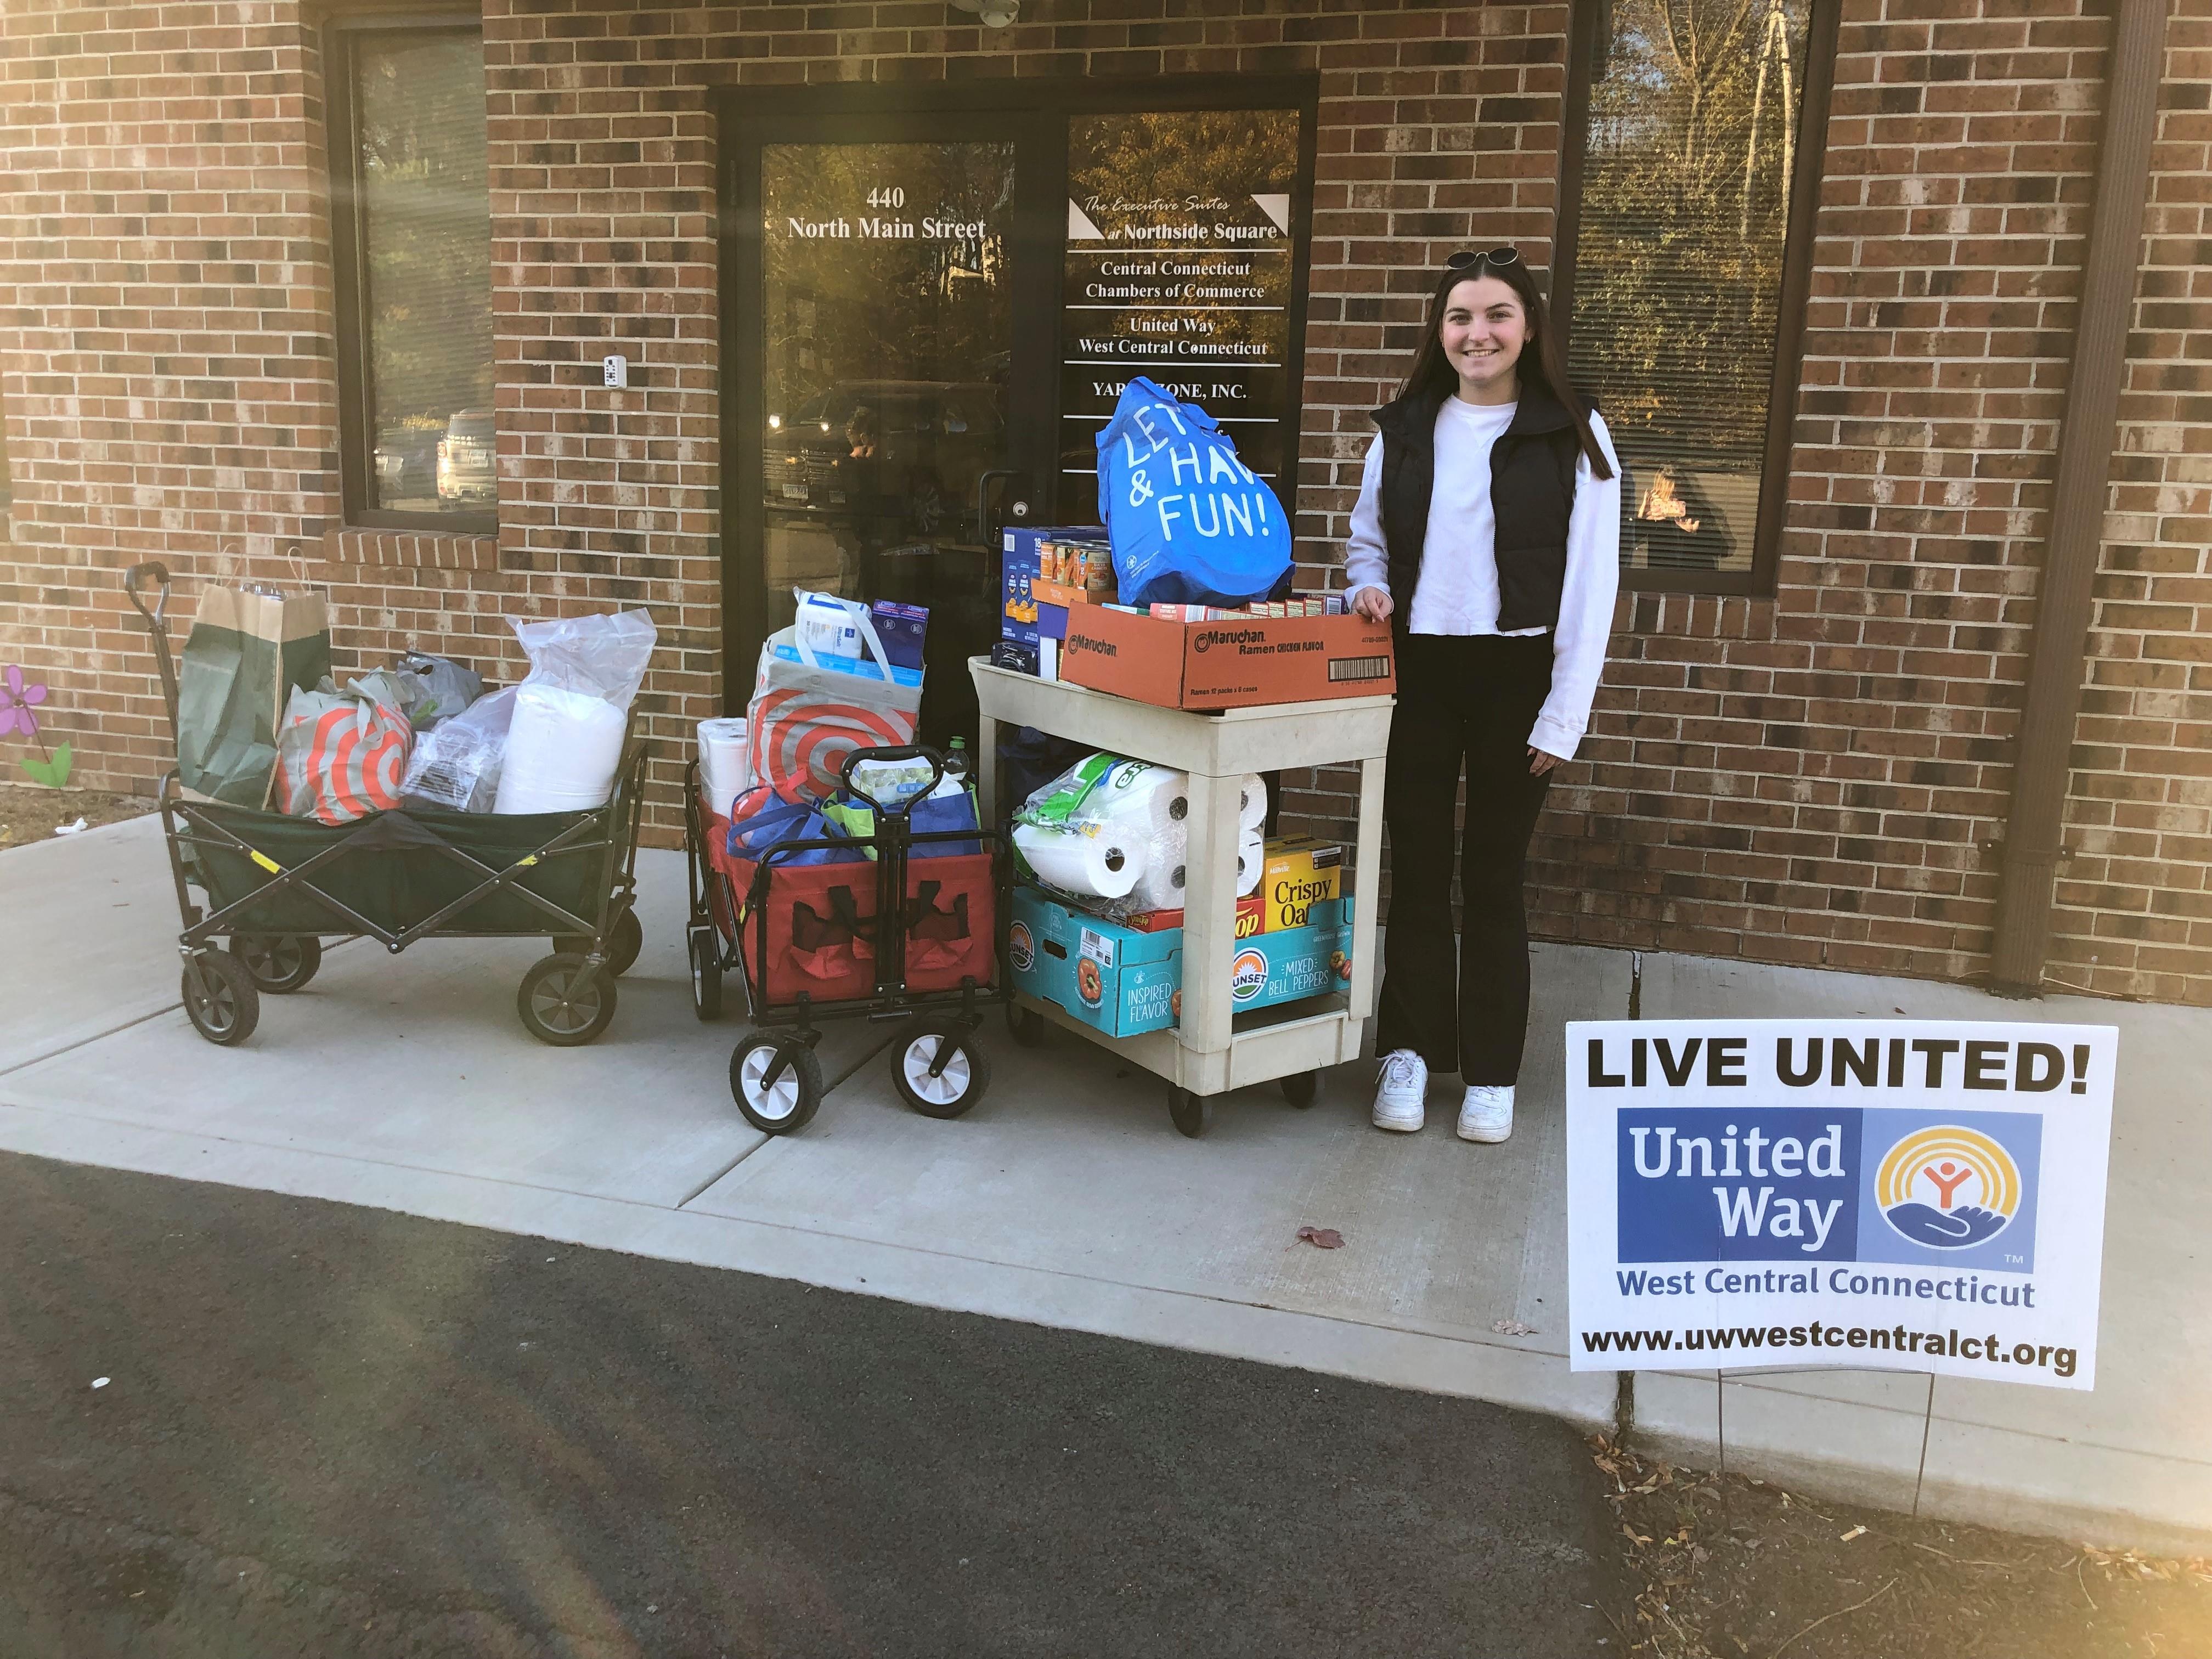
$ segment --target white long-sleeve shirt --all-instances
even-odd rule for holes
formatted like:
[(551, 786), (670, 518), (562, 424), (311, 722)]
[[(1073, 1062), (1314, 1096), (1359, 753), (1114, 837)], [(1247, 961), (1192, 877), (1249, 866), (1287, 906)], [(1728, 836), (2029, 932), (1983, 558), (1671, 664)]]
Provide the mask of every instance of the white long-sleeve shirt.
[[(1478, 406), (1451, 396), (1439, 408), (1435, 428), (1434, 482), (1419, 579), (1407, 606), (1408, 631), (1425, 635), (1496, 635), (1501, 601), (1491, 488), (1491, 449), (1510, 425), (1517, 405)], [(1552, 686), (1528, 738), (1531, 747), (1571, 760), (1584, 731), (1607, 652), (1619, 578), (1620, 502), (1619, 460), (1602, 419), (1593, 411), (1590, 427), (1615, 471), (1613, 479), (1596, 479), (1585, 456), (1578, 461), (1568, 532), (1566, 565), (1555, 635)], [(1379, 495), (1384, 441), (1379, 433), (1369, 448), (1346, 547), (1347, 597), (1369, 586), (1390, 592)], [(1547, 630), (1537, 628), (1510, 632), (1536, 635)]]

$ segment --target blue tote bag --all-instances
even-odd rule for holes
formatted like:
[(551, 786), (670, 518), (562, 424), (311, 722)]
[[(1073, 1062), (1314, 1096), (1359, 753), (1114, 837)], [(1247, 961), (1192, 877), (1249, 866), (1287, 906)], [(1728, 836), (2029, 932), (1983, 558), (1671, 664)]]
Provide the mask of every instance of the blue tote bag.
[(1139, 606), (1157, 602), (1232, 606), (1288, 592), (1291, 564), (1291, 534), (1287, 516), (1272, 489), (1238, 459), (1233, 442), (1206, 412), (1140, 376), (1127, 384), (1112, 419), (1097, 437), (1099, 503), (1109, 533), (1121, 603)]

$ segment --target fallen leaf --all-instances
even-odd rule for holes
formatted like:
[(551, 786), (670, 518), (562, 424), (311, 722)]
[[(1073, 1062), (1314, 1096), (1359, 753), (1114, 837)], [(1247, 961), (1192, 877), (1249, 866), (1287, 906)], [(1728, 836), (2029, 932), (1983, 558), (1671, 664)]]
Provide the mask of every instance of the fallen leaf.
[(1297, 1236), (1298, 1241), (1310, 1243), (1322, 1249), (1334, 1249), (1342, 1248), (1346, 1241), (1340, 1232), (1334, 1229), (1319, 1228), (1308, 1224), (1299, 1226)]
[(1492, 1328), (1494, 1333), (1506, 1335), (1521, 1336), (1537, 1334), (1537, 1328), (1513, 1319), (1502, 1319), (1493, 1322)]

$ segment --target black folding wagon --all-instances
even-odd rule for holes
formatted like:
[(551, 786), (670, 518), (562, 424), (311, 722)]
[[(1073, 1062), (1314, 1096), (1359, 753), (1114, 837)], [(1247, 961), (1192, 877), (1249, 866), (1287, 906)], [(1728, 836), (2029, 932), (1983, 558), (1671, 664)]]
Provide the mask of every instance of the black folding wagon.
[[(337, 824), (188, 797), (173, 769), (161, 776), (158, 800), (181, 916), (182, 1000), (193, 1025), (207, 1041), (227, 1047), (244, 1042), (258, 1024), (260, 995), (299, 992), (316, 975), (326, 939), (371, 938), (395, 955), (424, 939), (547, 937), (552, 950), (525, 973), (517, 994), (518, 1015), (532, 1035), (554, 1047), (586, 1044), (605, 1031), (617, 1010), (617, 978), (635, 961), (643, 939), (635, 908), (635, 874), (646, 745), (627, 737), (611, 799), (592, 811), (525, 815), (488, 814), (408, 806)], [(164, 617), (172, 580), (163, 565), (148, 562), (125, 573), (125, 589), (150, 631), (173, 735), (178, 718), (178, 682)], [(141, 590), (149, 582), (159, 592), (149, 608)]]

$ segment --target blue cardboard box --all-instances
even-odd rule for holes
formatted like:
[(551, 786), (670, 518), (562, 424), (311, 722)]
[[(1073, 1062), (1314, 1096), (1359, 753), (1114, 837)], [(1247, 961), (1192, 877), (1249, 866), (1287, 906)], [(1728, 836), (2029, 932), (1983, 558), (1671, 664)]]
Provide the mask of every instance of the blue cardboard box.
[[(1145, 932), (1069, 909), (1034, 888), (1017, 888), (1009, 933), (1009, 962), (1016, 988), (1048, 1001), (1111, 1036), (1126, 1036), (1176, 1026), (1181, 1015), (1182, 930)], [(1239, 941), (1232, 962), (1231, 991), (1235, 1012), (1241, 1012), (1347, 988), (1350, 981), (1351, 899), (1316, 902), (1309, 926), (1247, 937)]]
[(1066, 607), (1039, 601), (1031, 592), (1031, 584), (1038, 578), (1042, 567), (1038, 544), (1049, 539), (1084, 533), (1102, 537), (1104, 532), (1098, 526), (1007, 527), (1002, 537), (1002, 600), (1001, 637), (1035, 649), (1040, 639), (1065, 640), (1067, 617)]

